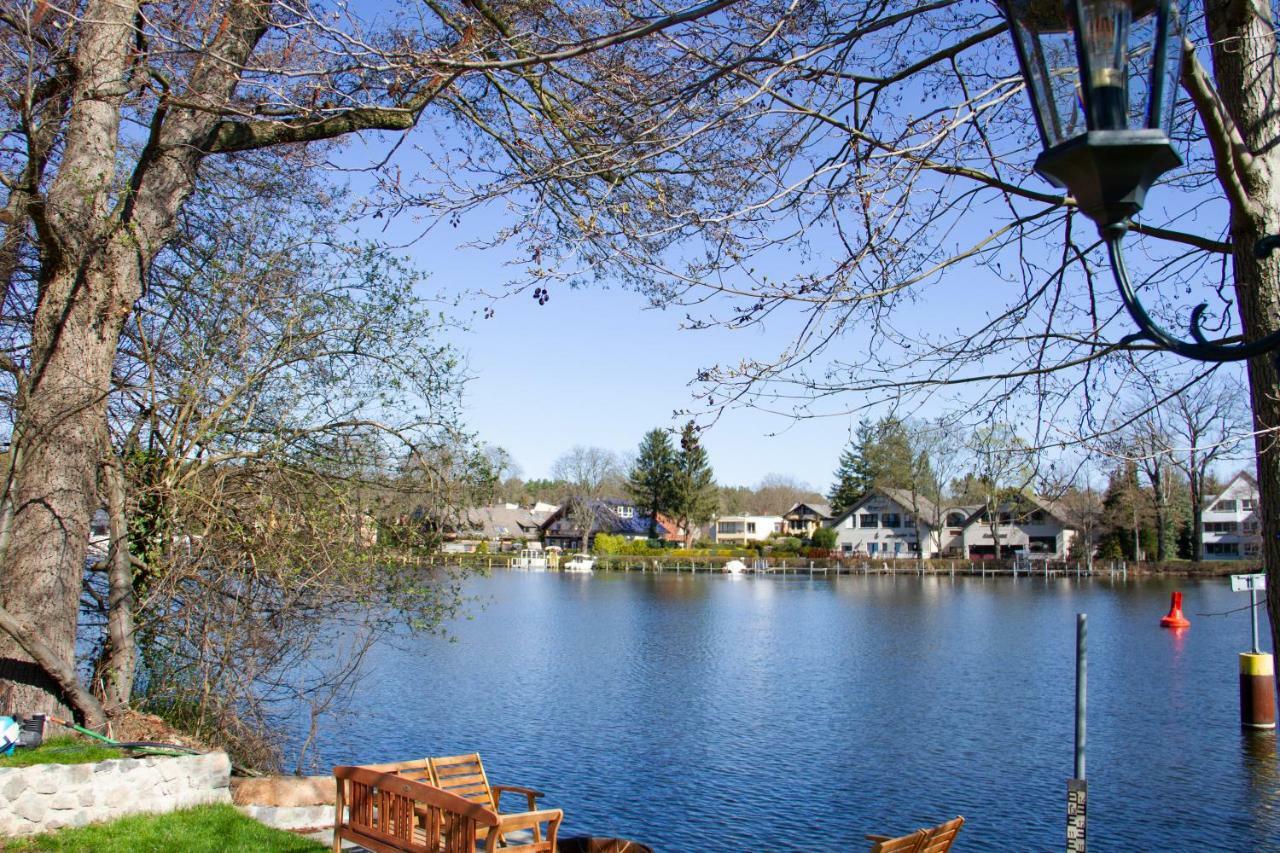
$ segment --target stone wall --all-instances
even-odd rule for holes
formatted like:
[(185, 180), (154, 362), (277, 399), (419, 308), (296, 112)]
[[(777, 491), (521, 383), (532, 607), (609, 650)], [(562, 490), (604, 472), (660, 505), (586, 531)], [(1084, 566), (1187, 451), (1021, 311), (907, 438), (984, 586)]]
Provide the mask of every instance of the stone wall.
[(268, 776), (264, 777), (234, 779), (232, 785), (232, 799), (241, 812), (271, 827), (290, 830), (313, 830), (333, 827), (335, 811), (336, 785), (333, 776), (298, 777)]
[(135, 813), (157, 813), (204, 804), (231, 802), (229, 785), (230, 763), (226, 753), (216, 752), (203, 755), (109, 760), (97, 763), (40, 765), (22, 768), (0, 768), (0, 837), (33, 834), (71, 826), (107, 821)]

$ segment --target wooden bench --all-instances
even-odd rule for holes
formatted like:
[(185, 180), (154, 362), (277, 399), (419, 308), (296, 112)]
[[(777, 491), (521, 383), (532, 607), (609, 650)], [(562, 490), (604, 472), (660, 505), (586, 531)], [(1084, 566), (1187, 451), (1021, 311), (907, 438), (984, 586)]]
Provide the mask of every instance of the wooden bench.
[(944, 853), (950, 849), (964, 821), (962, 816), (930, 828), (923, 828), (904, 836), (892, 837), (877, 835), (866, 835), (867, 840), (873, 841), (872, 853)]
[[(495, 853), (500, 840), (509, 833), (530, 829), (536, 833), (533, 843), (504, 846), (505, 853), (555, 853), (557, 832), (564, 813), (559, 809), (551, 809), (501, 816), (493, 810), (414, 778), (415, 767), (403, 766), (399, 772), (378, 769), (374, 767), (335, 767), (336, 789), (333, 852), (340, 853), (343, 839), (352, 841), (376, 853), (475, 853), (477, 840), (485, 836), (485, 853)], [(544, 822), (548, 826), (543, 839), (539, 830)]]

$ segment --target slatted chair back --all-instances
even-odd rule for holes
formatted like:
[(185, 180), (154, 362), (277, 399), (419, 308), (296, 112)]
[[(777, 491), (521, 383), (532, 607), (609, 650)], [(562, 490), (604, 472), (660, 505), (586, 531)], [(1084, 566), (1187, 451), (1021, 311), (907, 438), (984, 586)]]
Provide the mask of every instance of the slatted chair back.
[(334, 771), (337, 787), (333, 851), (341, 851), (342, 839), (353, 841), (374, 853), (474, 853), (478, 832), (499, 825), (498, 816), (492, 811), (432, 786), (389, 773), (361, 767), (337, 767)]
[(439, 788), (491, 810), (497, 811), (497, 805), (478, 753), (462, 755), (430, 758), (429, 762), (434, 779), (433, 784)]
[(880, 836), (868, 836), (873, 842), (872, 853), (946, 853), (952, 846), (964, 821), (964, 817), (958, 817), (931, 828), (923, 828), (907, 835), (891, 838)]
[(403, 761), (369, 765), (359, 765), (363, 768), (386, 773), (392, 773), (403, 778), (429, 785), (435, 785), (429, 759), (423, 758)]

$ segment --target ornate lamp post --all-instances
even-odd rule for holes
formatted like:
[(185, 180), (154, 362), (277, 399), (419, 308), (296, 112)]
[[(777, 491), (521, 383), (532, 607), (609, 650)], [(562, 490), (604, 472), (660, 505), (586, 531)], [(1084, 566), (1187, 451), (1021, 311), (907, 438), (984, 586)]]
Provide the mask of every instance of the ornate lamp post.
[[(1161, 174), (1182, 164), (1168, 137), (1181, 65), (1181, 38), (1189, 0), (1000, 0), (1013, 39), (1044, 147), (1035, 164), (1036, 172), (1073, 195), (1082, 212), (1094, 220), (1108, 248), (1113, 273), (1124, 305), (1140, 330), (1124, 341), (1149, 340), (1186, 358), (1218, 362), (1239, 360), (1280, 348), (1280, 332), (1248, 342), (1206, 339), (1200, 325), (1207, 304), (1199, 304), (1190, 315), (1190, 341), (1176, 338), (1159, 325), (1142, 306), (1129, 280), (1121, 248), (1129, 218), (1141, 211), (1147, 190)], [(1269, 238), (1259, 242), (1257, 253), (1264, 258), (1277, 242)]]

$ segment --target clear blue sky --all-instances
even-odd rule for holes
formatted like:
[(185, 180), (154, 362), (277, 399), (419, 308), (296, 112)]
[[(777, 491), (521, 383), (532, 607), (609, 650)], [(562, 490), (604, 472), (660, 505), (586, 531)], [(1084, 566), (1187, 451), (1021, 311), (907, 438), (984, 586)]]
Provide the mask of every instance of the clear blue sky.
[[(775, 318), (765, 327), (683, 331), (683, 310), (654, 310), (635, 292), (597, 287), (576, 290), (556, 286), (547, 305), (538, 305), (529, 292), (492, 301), (480, 295), (469, 296), (458, 313), (471, 328), (454, 340), (467, 359), (471, 379), (464, 394), (467, 425), (485, 442), (508, 450), (526, 478), (547, 477), (556, 458), (575, 445), (598, 446), (621, 453), (633, 452), (647, 429), (676, 426), (688, 417), (673, 417), (677, 410), (702, 411), (691, 384), (697, 368), (775, 354), (790, 338), (787, 318)], [(795, 421), (749, 409), (728, 410), (702, 437), (720, 484), (753, 486), (769, 473), (784, 474), (824, 492), (860, 414)], [(507, 250), (469, 248), (467, 242), (488, 237), (504, 223), (498, 204), (464, 218), (458, 228), (439, 225), (421, 237), (422, 224), (405, 214), (395, 220), (367, 220), (357, 227), (375, 237), (407, 243), (405, 252), (417, 267), (430, 275), (430, 288), (449, 295), (503, 292), (518, 269), (505, 265)], [(922, 323), (935, 330), (971, 328), (1000, 302), (988, 290), (1008, 287), (977, 266), (958, 267), (928, 286), (928, 297), (899, 311), (897, 321)], [(360, 166), (379, 159), (387, 144), (372, 137), (340, 154), (343, 165)], [(964, 242), (986, 232), (989, 224), (976, 217), (946, 239)], [(852, 361), (865, 342), (853, 333), (837, 343), (839, 353)], [(964, 408), (963, 397), (933, 401), (923, 415), (939, 414), (947, 406)], [(411, 145), (396, 155), (402, 167), (412, 168)], [(785, 276), (795, 257), (773, 260)], [(851, 397), (839, 402), (846, 408), (858, 408), (865, 401)], [(1192, 223), (1189, 230), (1214, 233), (1205, 223)], [(1153, 212), (1162, 201), (1157, 187), (1152, 199)], [(492, 319), (481, 316), (486, 306), (495, 309)], [(984, 369), (999, 373), (999, 364), (983, 364)]]

